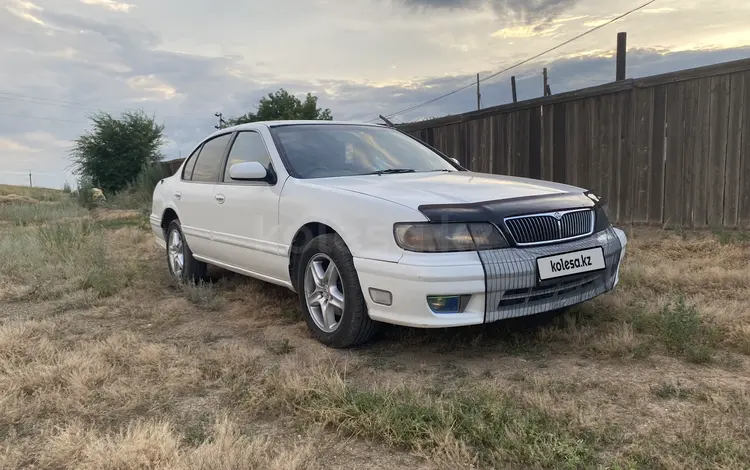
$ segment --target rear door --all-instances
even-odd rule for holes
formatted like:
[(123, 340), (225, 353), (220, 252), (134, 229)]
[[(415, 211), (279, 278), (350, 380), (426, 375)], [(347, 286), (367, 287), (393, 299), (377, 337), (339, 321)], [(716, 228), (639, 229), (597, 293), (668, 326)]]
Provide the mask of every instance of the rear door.
[[(259, 132), (248, 130), (237, 132), (228, 155), (221, 177), (221, 181), (215, 186), (216, 198), (220, 203), (215, 208), (216, 213), (215, 240), (219, 252), (217, 259), (229, 267), (268, 281), (283, 283), (288, 279), (288, 259), (282, 255), (278, 239), (278, 210), (280, 193), (283, 185), (274, 178), (275, 172), (268, 148), (263, 137)], [(266, 180), (250, 181), (235, 181), (229, 175), (229, 169), (233, 164), (252, 161), (261, 163), (270, 175)]]
[(196, 156), (194, 163), (188, 160), (180, 184), (176, 186), (173, 196), (179, 215), (186, 241), (195, 255), (199, 257), (213, 259), (216, 255), (216, 249), (212, 240), (213, 236), (213, 226), (216, 221), (215, 208), (217, 204), (215, 197), (215, 187), (218, 181), (222, 165), (232, 134), (228, 133), (213, 138), (203, 143)]

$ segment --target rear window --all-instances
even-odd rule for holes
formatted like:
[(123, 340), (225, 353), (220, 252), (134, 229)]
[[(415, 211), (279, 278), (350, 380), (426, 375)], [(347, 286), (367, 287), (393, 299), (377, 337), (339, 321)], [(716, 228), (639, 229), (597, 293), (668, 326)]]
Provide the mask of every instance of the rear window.
[(198, 147), (188, 158), (183, 168), (182, 179), (187, 180), (191, 180), (192, 178), (193, 171), (198, 154), (200, 153), (201, 147)]
[(205, 182), (217, 182), (225, 151), (232, 134), (225, 134), (205, 142), (197, 159), (192, 176), (192, 181)]

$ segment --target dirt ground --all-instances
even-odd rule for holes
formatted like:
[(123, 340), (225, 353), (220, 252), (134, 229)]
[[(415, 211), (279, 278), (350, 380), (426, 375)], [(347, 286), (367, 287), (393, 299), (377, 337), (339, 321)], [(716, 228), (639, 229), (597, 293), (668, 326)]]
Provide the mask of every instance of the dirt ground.
[(0, 212), (0, 416), (0, 469), (269, 469), (646, 468), (750, 468), (750, 235), (746, 232), (681, 232), (628, 228), (630, 243), (618, 289), (559, 317), (542, 316), (462, 329), (428, 330), (388, 327), (372, 344), (346, 351), (328, 349), (311, 338), (290, 291), (214, 269), (211, 282), (193, 287), (170, 283), (163, 253), (154, 245), (142, 212), (101, 209), (87, 212), (62, 193), (27, 194), (5, 187)]

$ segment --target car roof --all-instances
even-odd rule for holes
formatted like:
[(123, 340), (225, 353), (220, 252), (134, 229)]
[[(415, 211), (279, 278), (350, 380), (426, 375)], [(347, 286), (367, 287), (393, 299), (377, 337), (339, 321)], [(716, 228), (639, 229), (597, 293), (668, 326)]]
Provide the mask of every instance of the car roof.
[(338, 121), (316, 120), (279, 120), (277, 121), (261, 121), (237, 125), (220, 129), (205, 138), (207, 139), (222, 134), (242, 130), (257, 130), (261, 128), (270, 128), (295, 125), (352, 125), (376, 127), (385, 127), (379, 124), (351, 121)]

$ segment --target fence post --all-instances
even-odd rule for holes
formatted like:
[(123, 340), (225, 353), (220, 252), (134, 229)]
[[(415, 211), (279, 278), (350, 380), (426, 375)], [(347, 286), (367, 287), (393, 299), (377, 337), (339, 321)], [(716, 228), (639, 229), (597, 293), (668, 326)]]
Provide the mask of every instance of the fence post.
[(627, 32), (619, 32), (617, 36), (617, 45), (616, 68), (616, 81), (620, 81), (625, 80), (626, 74), (626, 62), (627, 40)]

